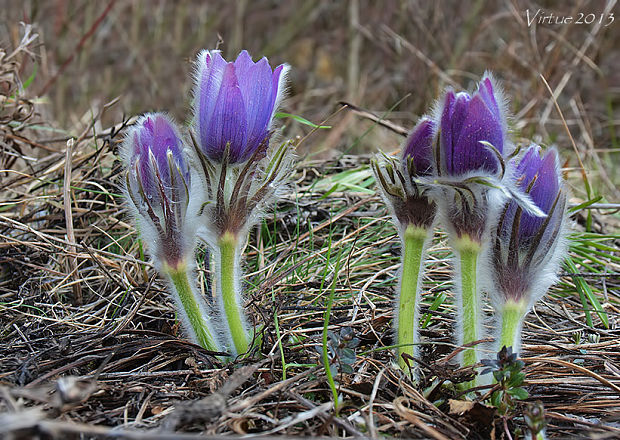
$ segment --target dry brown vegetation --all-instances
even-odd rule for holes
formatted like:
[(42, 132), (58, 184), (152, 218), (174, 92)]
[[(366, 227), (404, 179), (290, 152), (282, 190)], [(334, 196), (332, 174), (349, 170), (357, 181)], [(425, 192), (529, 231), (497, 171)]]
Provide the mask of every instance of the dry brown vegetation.
[[(0, 1), (0, 401), (0, 438), (73, 438), (114, 437), (156, 439), (253, 433), (294, 436), (445, 438), (507, 438), (526, 428), (522, 416), (534, 400), (544, 403), (549, 438), (620, 437), (620, 272), (617, 210), (620, 148), (616, 136), (620, 82), (620, 26), (527, 26), (524, 11), (542, 9), (566, 15), (605, 9), (602, 2), (542, 5), (532, 2), (305, 1), (301, 2), (25, 1)], [(179, 121), (187, 118), (190, 61), (198, 49), (219, 45), (228, 56), (243, 48), (292, 65), (291, 94), (283, 110), (319, 122), (340, 108), (338, 101), (349, 101), (402, 127), (410, 127), (445, 85), (467, 88), (488, 68), (502, 80), (514, 117), (512, 126), (518, 139), (558, 144), (576, 203), (601, 195), (599, 206), (611, 208), (576, 212), (576, 232), (570, 254), (583, 276), (565, 271), (561, 282), (528, 318), (523, 338), (529, 398), (503, 419), (482, 402), (487, 390), (481, 390), (475, 403), (467, 403), (453, 383), (466, 381), (471, 371), (458, 371), (453, 363), (450, 251), (439, 231), (431, 251), (425, 291), (425, 312), (441, 293), (448, 294), (424, 329), (423, 380), (417, 386), (392, 367), (390, 320), (399, 256), (397, 237), (369, 178), (367, 152), (396, 150), (402, 137), (347, 109), (330, 118), (331, 130), (319, 130), (304, 142), (293, 190), (252, 234), (246, 252), (246, 293), (252, 317), (265, 326), (261, 354), (223, 366), (209, 352), (184, 340), (165, 288), (146, 260), (119, 195), (120, 167), (116, 151), (129, 115), (153, 109), (168, 109)], [(337, 297), (329, 329), (351, 328), (359, 344), (353, 373), (337, 377), (346, 404), (336, 416), (318, 354), (326, 296), (334, 285)], [(585, 313), (579, 294), (584, 283), (601, 304), (610, 325), (606, 327), (598, 313)], [(202, 252), (199, 274), (207, 296), (211, 290), (209, 256)], [(287, 120), (284, 136), (305, 135), (309, 127)], [(344, 265), (337, 275), (334, 249), (343, 249)], [(582, 161), (593, 190), (587, 195), (578, 159)], [(555, 93), (563, 121), (541, 75)], [(34, 24), (29, 34), (20, 21)], [(606, 8), (618, 12), (613, 0)]]

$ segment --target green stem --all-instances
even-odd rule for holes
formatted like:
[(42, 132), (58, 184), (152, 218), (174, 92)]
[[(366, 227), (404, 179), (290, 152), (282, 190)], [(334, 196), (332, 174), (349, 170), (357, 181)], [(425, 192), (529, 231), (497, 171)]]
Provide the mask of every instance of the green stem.
[(520, 344), (520, 335), (521, 321), (524, 315), (525, 305), (523, 301), (517, 302), (510, 300), (504, 304), (501, 313), (501, 332), (499, 340), (499, 350), (504, 346), (509, 347), (513, 347), (513, 351), (518, 351)]
[(165, 264), (162, 271), (169, 280), (176, 296), (181, 305), (181, 312), (185, 317), (184, 321), (189, 324), (189, 330), (195, 340), (203, 347), (208, 350), (215, 351), (221, 351), (215, 342), (210, 329), (208, 319), (204, 305), (201, 306), (202, 299), (197, 291), (192, 286), (189, 279), (189, 268), (184, 261), (174, 267)]
[(398, 309), (397, 342), (398, 346), (398, 364), (404, 371), (409, 364), (402, 355), (406, 354), (413, 357), (417, 350), (417, 345), (419, 341), (419, 330), (418, 307), (419, 300), (418, 289), (420, 274), (422, 272), (424, 244), (429, 232), (425, 229), (410, 225), (406, 229), (404, 235), (402, 266), (402, 271)]
[[(460, 258), (461, 282), (462, 308), (460, 319), (462, 324), (462, 340), (458, 342), (462, 345), (474, 342), (480, 339), (480, 324), (481, 306), (480, 295), (477, 284), (477, 262), (480, 251), (480, 244), (471, 240), (468, 236), (463, 236), (457, 243), (457, 248)], [(463, 366), (468, 366), (476, 364), (478, 360), (477, 350), (474, 348), (469, 348), (463, 351)]]
[[(285, 381), (287, 377), (286, 373), (287, 369), (287, 365), (286, 361), (282, 342), (282, 338), (279, 327), (279, 323), (277, 309), (275, 309), (273, 315), (277, 340), (281, 358), (282, 370), (282, 380)], [(275, 294), (272, 289), (272, 300), (275, 305)]]
[(237, 241), (236, 235), (226, 232), (219, 238), (220, 256), (219, 275), (220, 287), (224, 308), (226, 318), (232, 338), (235, 350), (237, 354), (243, 354), (247, 352), (249, 347), (248, 339), (242, 317), (244, 312), (237, 303), (236, 268), (237, 261), (236, 257)]
[(338, 412), (339, 397), (338, 393), (330, 366), (328, 339), (329, 316), (330, 318), (334, 297), (335, 289), (332, 289), (329, 296), (324, 318), (324, 323), (322, 335), (322, 359), (328, 383), (332, 392), (334, 403), (334, 408), (337, 415)]
[[(344, 247), (341, 247), (338, 255), (331, 286), (326, 309), (323, 318), (322, 345), (322, 358), (327, 380), (333, 395), (334, 403), (334, 409), (337, 416), (339, 412), (339, 397), (336, 385), (330, 366), (328, 339), (329, 331), (329, 324), (333, 303), (334, 302), (337, 276), (340, 270)], [(328, 269), (330, 261), (332, 247), (331, 246), (331, 234), (327, 257), (326, 270)]]

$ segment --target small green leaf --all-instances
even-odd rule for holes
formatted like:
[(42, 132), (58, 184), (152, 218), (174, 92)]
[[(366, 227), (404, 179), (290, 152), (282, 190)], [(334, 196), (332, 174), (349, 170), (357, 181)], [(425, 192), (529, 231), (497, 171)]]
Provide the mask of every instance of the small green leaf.
[(341, 365), (341, 369), (342, 373), (347, 374), (353, 374), (354, 372), (354, 370), (351, 365), (344, 363)]
[(280, 112), (276, 112), (273, 117), (281, 119), (284, 118), (289, 118), (294, 120), (302, 124), (307, 125), (313, 128), (322, 129), (329, 129), (333, 127), (325, 125), (319, 125), (315, 124), (308, 120), (300, 116), (288, 113)]
[(507, 384), (509, 388), (521, 386), (520, 385), (524, 382), (525, 378), (525, 373), (521, 372), (517, 372), (517, 373), (513, 375), (510, 379)]
[(356, 358), (355, 351), (349, 348), (345, 348), (340, 351), (340, 355), (341, 361), (344, 364), (351, 365), (355, 362)]
[(514, 388), (506, 390), (507, 394), (508, 394), (516, 399), (520, 400), (524, 400), (528, 398), (529, 396), (528, 392), (523, 388), (519, 387), (518, 388)]
[(604, 198), (602, 196), (598, 196), (594, 198), (580, 204), (572, 207), (567, 210), (571, 214), (583, 209), (593, 204), (598, 202)]
[[(439, 307), (443, 304), (447, 297), (447, 296), (446, 292), (440, 292), (435, 299), (431, 305), (429, 309), (431, 311), (437, 311)], [(429, 325), (432, 315), (432, 313), (428, 313), (424, 315), (424, 320), (422, 324), (422, 328), (425, 329)]]
[(503, 393), (501, 391), (497, 391), (493, 393), (490, 400), (491, 405), (499, 408), (500, 404), (501, 404), (502, 396)]
[(32, 73), (26, 80), (23, 84), (23, 89), (26, 90), (31, 83), (32, 83), (36, 76), (38, 68), (38, 65), (35, 63), (33, 67), (33, 71)]

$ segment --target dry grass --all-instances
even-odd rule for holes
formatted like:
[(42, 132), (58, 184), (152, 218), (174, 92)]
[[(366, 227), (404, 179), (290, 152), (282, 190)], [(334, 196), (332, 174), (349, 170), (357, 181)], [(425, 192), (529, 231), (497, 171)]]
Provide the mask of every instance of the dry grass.
[[(147, 10), (144, 3), (119, 1), (104, 15), (106, 5), (95, 2), (24, 3), (21, 8), (5, 9), (8, 41), (18, 41), (17, 13), (31, 12), (45, 45), (33, 47), (39, 72), (25, 92), (17, 85), (32, 72), (32, 60), (24, 49), (2, 64), (3, 110), (0, 128), (4, 158), (0, 192), (0, 436), (59, 438), (113, 437), (165, 439), (179, 436), (261, 433), (282, 436), (388, 436), (418, 438), (507, 438), (502, 420), (481, 404), (461, 413), (449, 401), (463, 397), (451, 383), (466, 381), (470, 372), (456, 370), (453, 360), (449, 251), (440, 232), (430, 253), (425, 310), (442, 291), (449, 295), (424, 330), (424, 381), (417, 387), (392, 367), (390, 320), (399, 253), (396, 235), (367, 177), (367, 156), (344, 156), (328, 160), (305, 159), (296, 170), (294, 190), (252, 234), (246, 252), (246, 292), (251, 315), (265, 327), (260, 356), (223, 366), (208, 352), (184, 340), (175, 318), (173, 304), (144, 256), (119, 194), (120, 169), (116, 149), (124, 127), (121, 115), (159, 107), (184, 117), (187, 60), (199, 47), (215, 45), (219, 29), (230, 54), (243, 45), (281, 61), (290, 60), (296, 72), (286, 110), (317, 121), (331, 113), (337, 100), (348, 99), (381, 115), (410, 91), (416, 92), (390, 115), (391, 121), (408, 127), (444, 84), (466, 85), (486, 67), (498, 72), (513, 99), (514, 129), (528, 137), (537, 133), (560, 144), (577, 199), (586, 199), (575, 154), (539, 73), (558, 91), (558, 100), (595, 190), (611, 202), (618, 201), (615, 134), (617, 95), (615, 28), (537, 28), (536, 33), (519, 22), (518, 12), (534, 4), (465, 2), (451, 8), (433, 8), (430, 3), (392, 2), (387, 5), (360, 1), (359, 18), (348, 4), (312, 1), (299, 8), (265, 2), (238, 11), (229, 5), (156, 2)], [(605, 242), (614, 251), (586, 255), (572, 254), (583, 272), (597, 271), (586, 279), (608, 315), (609, 329), (593, 313), (593, 327), (587, 326), (573, 275), (569, 273), (526, 321), (524, 343), (529, 398), (506, 420), (508, 430), (525, 429), (521, 415), (528, 402), (543, 401), (550, 437), (617, 438), (620, 434), (620, 281), (618, 263), (617, 214), (593, 210), (592, 229), (611, 238)], [(333, 282), (337, 298), (330, 323), (333, 332), (349, 327), (360, 341), (353, 373), (337, 377), (346, 404), (336, 417), (318, 355), (326, 297)], [(311, 138), (311, 150), (370, 151), (378, 144), (395, 149), (401, 138), (380, 127), (358, 140), (370, 122), (343, 111), (331, 122), (334, 128)], [(49, 105), (29, 93), (45, 87), (72, 53), (76, 56), (48, 87)], [(211, 290), (209, 256), (201, 253), (200, 275), (207, 298)], [(348, 170), (354, 172), (355, 190), (333, 185)], [(336, 275), (333, 249), (343, 250), (343, 269)], [(291, 136), (306, 129), (292, 122), (284, 132)], [(118, 94), (123, 97), (102, 114), (103, 104)], [(60, 126), (68, 133), (51, 133), (41, 127)], [(582, 230), (588, 216), (577, 213), (578, 230)], [(65, 145), (71, 134), (76, 140), (68, 155)], [(347, 21), (359, 23), (349, 35)], [(102, 21), (76, 51), (101, 16)]]
[[(0, 432), (32, 433), (37, 429), (60, 437), (69, 432), (112, 435), (102, 427), (121, 427), (139, 438), (154, 438), (172, 430), (215, 434), (257, 432), (297, 435), (381, 435), (460, 438), (487, 438), (494, 426), (479, 413), (450, 414), (448, 399), (459, 398), (459, 391), (442, 385), (467, 379), (468, 372), (456, 370), (450, 362), (454, 349), (450, 336), (453, 323), (450, 301), (434, 314), (424, 334), (425, 396), (391, 366), (392, 352), (380, 348), (391, 345), (391, 303), (398, 261), (398, 243), (377, 196), (335, 192), (325, 198), (311, 189), (316, 178), (360, 166), (360, 158), (302, 164), (297, 173), (297, 195), (280, 203), (276, 214), (251, 238), (248, 249), (248, 304), (258, 322), (265, 324), (262, 352), (267, 360), (242, 362), (254, 366), (249, 372), (238, 368), (242, 363), (220, 366), (208, 352), (185, 341), (175, 322), (173, 306), (161, 283), (141, 258), (135, 231), (127, 225), (121, 199), (115, 195), (119, 168), (113, 153), (116, 137), (97, 140), (88, 137), (76, 145), (72, 161), (71, 202), (75, 241), (68, 241), (62, 196), (63, 155), (4, 185), (5, 209), (0, 216), (1, 256), (5, 275), (0, 286), (2, 334), (0, 381), (3, 385), (2, 410), (24, 417), (7, 420)], [(524, 338), (530, 399), (544, 402), (551, 436), (582, 435), (586, 432), (614, 436), (620, 431), (613, 421), (620, 413), (620, 345), (617, 331), (619, 288), (618, 278), (600, 278), (593, 283), (605, 282), (611, 328), (605, 331), (597, 320), (593, 329), (584, 326), (581, 302), (571, 291), (571, 278), (565, 277), (566, 286), (555, 289), (556, 295), (540, 303), (527, 322)], [(334, 331), (349, 326), (360, 341), (354, 374), (343, 374), (338, 381), (347, 406), (335, 418), (324, 376), (315, 347), (320, 345), (325, 295), (334, 280), (338, 295), (331, 324)], [(432, 250), (426, 295), (429, 300), (449, 288), (448, 251), (440, 235)], [(346, 262), (337, 277), (324, 267), (331, 240), (333, 249), (345, 248)], [(83, 305), (76, 304), (75, 284), (82, 285)], [(522, 424), (517, 417), (510, 422), (511, 431)], [(273, 313), (278, 313), (278, 330), (274, 327)], [(210, 273), (204, 266), (200, 274), (209, 279)], [(497, 436), (504, 430), (497, 420)], [(283, 380), (283, 359), (288, 366)], [(75, 272), (67, 270), (75, 260)]]

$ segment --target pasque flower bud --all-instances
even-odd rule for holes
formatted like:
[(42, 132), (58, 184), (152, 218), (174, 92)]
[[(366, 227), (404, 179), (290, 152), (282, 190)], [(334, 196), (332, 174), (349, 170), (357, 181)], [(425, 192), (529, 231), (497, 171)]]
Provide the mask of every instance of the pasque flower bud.
[(190, 199), (189, 189), (192, 183), (190, 169), (183, 149), (184, 145), (175, 125), (166, 115), (154, 113), (143, 115), (129, 131), (123, 145), (123, 157), (127, 167), (126, 182), (126, 191), (140, 226), (141, 234), (147, 243), (158, 268), (164, 263), (172, 267), (194, 253), (196, 223), (186, 221)]
[(436, 207), (435, 202), (428, 197), (430, 186), (422, 182), (417, 178), (430, 176), (434, 173), (432, 144), (435, 132), (435, 125), (429, 118), (423, 117), (412, 131), (405, 144), (399, 159), (381, 154), (374, 159), (371, 164), (380, 190), (386, 203), (401, 234), (410, 226), (427, 229), (432, 226), (435, 219)]
[(221, 351), (212, 334), (210, 323), (213, 314), (203, 299), (192, 276), (197, 238), (197, 214), (200, 205), (194, 194), (200, 193), (201, 181), (194, 176), (188, 162), (182, 139), (175, 124), (165, 114), (153, 113), (142, 116), (128, 132), (123, 144), (122, 153), (126, 168), (126, 179), (125, 192), (138, 223), (140, 235), (147, 245), (155, 266), (168, 281), (180, 315), (191, 338), (205, 348), (215, 351)]
[(488, 202), (493, 198), (502, 196), (502, 192), (490, 186), (497, 186), (503, 178), (505, 169), (503, 157), (507, 149), (507, 131), (505, 118), (501, 105), (502, 99), (490, 76), (485, 75), (479, 85), (477, 92), (471, 96), (465, 92), (447, 91), (439, 108), (440, 132), (438, 150), (436, 154), (437, 168), (440, 181), (446, 183), (442, 189), (442, 195), (439, 199), (444, 221), (454, 239), (464, 238), (480, 244), (488, 225), (490, 215)]
[[(471, 96), (465, 92), (454, 93), (451, 89), (447, 92), (444, 98), (441, 114), (441, 132), (439, 170), (442, 175), (462, 177), (470, 173), (484, 171), (495, 174), (500, 170), (500, 163), (497, 156), (504, 154), (506, 138), (506, 121), (500, 106), (501, 100), (490, 76), (486, 75), (480, 83), (477, 92)], [(488, 146), (480, 143), (481, 140), (493, 146), (496, 152), (491, 150)]]
[(567, 203), (567, 194), (563, 184), (556, 149), (551, 149), (541, 158), (541, 147), (532, 144), (526, 151), (516, 166), (516, 176), (518, 185), (547, 216), (539, 217), (526, 212), (515, 201), (511, 201), (503, 208), (496, 227), (493, 232), (492, 244), (489, 249), (485, 264), (488, 268), (489, 285), (488, 290), (500, 322), (497, 328), (497, 335), (498, 350), (502, 346), (512, 346), (514, 351), (520, 350), (520, 336), (523, 319), (535, 302), (541, 298), (555, 281), (559, 266), (566, 253), (566, 235), (568, 228)]

